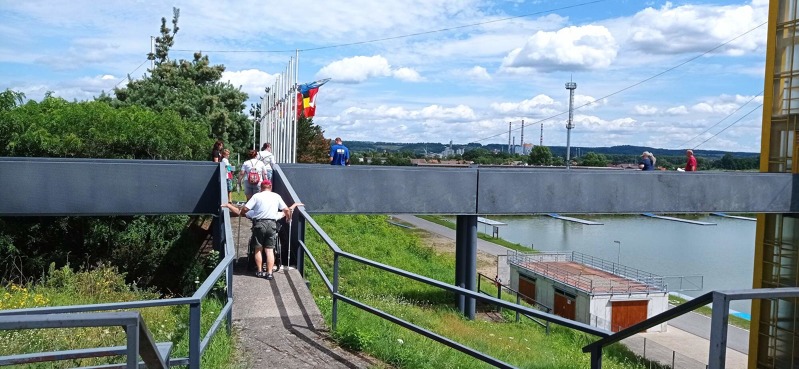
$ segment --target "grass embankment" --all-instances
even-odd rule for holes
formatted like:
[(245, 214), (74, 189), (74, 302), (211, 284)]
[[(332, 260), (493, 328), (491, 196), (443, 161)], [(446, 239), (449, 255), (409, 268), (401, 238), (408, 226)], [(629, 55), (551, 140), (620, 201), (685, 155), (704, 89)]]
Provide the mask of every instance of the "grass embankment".
[[(454, 294), (340, 257), (339, 291), (345, 295), (438, 333), (460, 343), (522, 368), (585, 368), (590, 366), (589, 355), (582, 352), (580, 348), (597, 339), (592, 336), (554, 325), (551, 334), (547, 336), (543, 328), (528, 320), (520, 323), (506, 322), (488, 322), (483, 319), (467, 320), (458, 313)], [(416, 230), (408, 230), (390, 225), (384, 216), (321, 215), (314, 218), (343, 250), (405, 270), (448, 283), (454, 283), (454, 254), (438, 254), (431, 248), (420, 243)], [(403, 368), (487, 368), (491, 366), (340, 301), (338, 311), (338, 328), (332, 334), (339, 344), (352, 349), (364, 351), (392, 365)], [(639, 360), (622, 346), (614, 345), (604, 351), (603, 366), (607, 368), (643, 368), (651, 366)], [(311, 283), (312, 292), (329, 325), (331, 321), (332, 301), (326, 288), (310, 262), (306, 262), (306, 274)], [(327, 275), (332, 279), (333, 254), (316, 233), (309, 229), (306, 233), (306, 241)]]
[[(743, 329), (750, 330), (750, 321), (733, 315), (729, 315), (729, 324)], [(688, 300), (675, 296), (669, 295), (669, 304), (677, 306), (687, 302)], [(705, 316), (712, 317), (712, 310), (709, 306), (704, 306), (694, 310), (694, 312), (698, 313)]]
[[(500, 238), (496, 238), (482, 232), (477, 232), (477, 236), (481, 239), (486, 241), (495, 243), (502, 246), (515, 250), (525, 252), (534, 252), (531, 247), (527, 247), (517, 243), (513, 243)], [(457, 226), (452, 222), (441, 218), (436, 216), (426, 215), (417, 215), (417, 217), (421, 218), (426, 220), (449, 228), (455, 230)]]
[[(111, 267), (100, 266), (91, 271), (73, 272), (68, 266), (61, 269), (51, 269), (41, 283), (25, 286), (11, 285), (0, 288), (0, 310), (55, 306), (62, 306), (159, 299), (158, 294), (141, 290), (125, 284), (124, 277)], [(121, 326), (92, 328), (48, 329), (0, 331), (0, 356), (60, 350), (126, 345), (125, 334)], [(188, 320), (189, 314), (187, 306), (169, 306), (138, 309), (156, 342), (174, 342), (172, 357), (188, 357)], [(237, 360), (234, 343), (223, 327), (212, 339), (202, 358), (202, 368), (234, 368), (243, 367)], [(8, 368), (67, 368), (116, 363), (124, 363), (124, 356), (71, 360), (12, 366)], [(209, 298), (202, 303), (202, 333), (206, 333), (223, 306), (220, 301)]]

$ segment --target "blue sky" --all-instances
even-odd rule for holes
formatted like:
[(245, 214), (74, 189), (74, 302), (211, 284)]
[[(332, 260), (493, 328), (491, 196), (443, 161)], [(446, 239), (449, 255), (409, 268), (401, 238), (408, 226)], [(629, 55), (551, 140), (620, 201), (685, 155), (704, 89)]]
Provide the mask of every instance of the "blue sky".
[[(318, 93), (316, 121), (330, 137), (340, 136), (345, 140), (408, 142), (508, 143), (508, 121), (518, 144), (522, 119), (526, 122), (524, 142), (538, 144), (542, 124), (544, 145), (565, 146), (568, 93), (564, 85), (570, 80), (576, 82), (574, 124), (570, 140), (573, 146), (641, 145), (662, 148), (692, 148), (759, 152), (765, 49), (768, 1), (531, 0), (359, 0), (315, 2), (246, 1), (108, 1), (73, 0), (2, 2), (0, 10), (0, 89), (11, 88), (39, 101), (47, 90), (67, 99), (87, 100), (124, 82), (128, 74), (137, 79), (147, 73), (150, 36), (158, 36), (161, 16), (171, 20), (173, 6), (180, 9), (179, 27), (171, 57), (189, 59), (194, 51), (204, 51), (213, 63), (227, 66), (224, 78), (248, 93), (252, 102), (273, 82), (295, 52), (272, 52), (300, 49), (299, 83), (332, 78)], [(358, 42), (390, 38), (380, 42)]]

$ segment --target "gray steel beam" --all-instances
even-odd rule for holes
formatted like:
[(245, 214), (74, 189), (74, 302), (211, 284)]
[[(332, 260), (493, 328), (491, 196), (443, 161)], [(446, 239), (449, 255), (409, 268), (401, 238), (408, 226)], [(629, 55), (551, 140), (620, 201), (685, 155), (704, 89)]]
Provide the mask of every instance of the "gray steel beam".
[(345, 167), (326, 165), (292, 164), (279, 164), (280, 167), (309, 212), (318, 213), (355, 213), (368, 214), (406, 213), (421, 214), (428, 213), (475, 214), (477, 201), (477, 193), (476, 169), (464, 168), (426, 168), (404, 167), (358, 166)]
[(282, 172), (294, 187), (297, 195), (310, 213), (378, 213), (481, 214), (524, 214), (558, 212), (565, 213), (691, 213), (724, 212), (784, 213), (799, 212), (799, 199), (794, 199), (794, 175), (777, 173), (731, 172), (645, 172), (630, 170), (563, 170), (522, 167), (518, 168), (454, 168), (354, 166), (350, 167), (298, 164), (281, 164)]
[(219, 193), (221, 164), (209, 162), (141, 160), (85, 159), (30, 158), (0, 158), (0, 188), (11, 189), (0, 196), (0, 215), (7, 216), (41, 215), (46, 216), (68, 215), (73, 216), (139, 214), (217, 214), (221, 200)]

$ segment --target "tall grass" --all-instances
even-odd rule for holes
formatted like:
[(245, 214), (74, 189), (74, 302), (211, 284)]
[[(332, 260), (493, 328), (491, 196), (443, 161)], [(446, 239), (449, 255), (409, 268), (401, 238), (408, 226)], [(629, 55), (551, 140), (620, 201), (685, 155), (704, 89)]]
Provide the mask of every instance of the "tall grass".
[[(585, 368), (590, 366), (589, 356), (580, 349), (597, 338), (564, 327), (554, 326), (552, 333), (547, 336), (543, 328), (531, 322), (488, 322), (481, 316), (473, 322), (463, 318), (455, 306), (456, 298), (454, 294), (343, 258), (340, 262), (339, 291), (348, 296), (514, 365), (524, 368)], [(333, 216), (315, 216), (316, 220), (343, 250), (399, 268), (449, 283), (454, 283), (454, 256), (450, 254), (438, 254), (429, 247), (422, 245), (414, 232), (389, 225), (385, 216), (337, 215)], [(344, 303), (339, 303), (337, 330), (332, 333), (339, 344), (352, 349), (365, 351), (389, 364), (404, 368), (486, 368), (490, 366), (457, 351)], [(604, 351), (603, 366), (607, 368), (646, 368), (651, 364), (642, 362), (621, 346), (615, 346)], [(312, 292), (328, 323), (331, 324), (332, 301), (320, 278), (307, 262), (306, 274), (311, 283)], [(328, 277), (332, 277), (333, 254), (314, 232), (307, 231), (306, 241)]]
[[(124, 276), (112, 267), (101, 265), (92, 270), (74, 271), (67, 266), (59, 269), (51, 268), (41, 283), (22, 286), (12, 284), (0, 288), (0, 309), (12, 309), (118, 302), (159, 299), (159, 294), (125, 284)], [(0, 356), (62, 350), (126, 345), (125, 334), (121, 327), (9, 330), (0, 331)], [(166, 306), (138, 309), (156, 342), (174, 342), (172, 357), (188, 357), (188, 306)], [(236, 359), (235, 346), (232, 339), (222, 328), (212, 340), (202, 359), (202, 368), (228, 368), (240, 366)], [(68, 360), (13, 366), (9, 368), (70, 368), (78, 366), (99, 365), (124, 362), (124, 356), (114, 357)], [(209, 298), (202, 302), (201, 332), (206, 332), (217, 316), (223, 305), (221, 301)]]

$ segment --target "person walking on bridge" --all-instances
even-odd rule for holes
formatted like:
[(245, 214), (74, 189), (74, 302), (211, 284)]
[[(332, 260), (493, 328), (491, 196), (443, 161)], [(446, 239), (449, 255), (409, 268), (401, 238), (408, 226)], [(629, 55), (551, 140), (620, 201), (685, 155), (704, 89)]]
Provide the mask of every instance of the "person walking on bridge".
[(697, 161), (691, 149), (687, 149), (686, 152), (687, 162), (684, 171), (688, 172), (693, 171), (697, 171)]
[[(280, 196), (272, 191), (272, 183), (268, 180), (263, 180), (260, 185), (262, 191), (253, 195), (241, 209), (230, 203), (220, 205), (229, 209), (231, 213), (240, 216), (244, 215), (252, 220), (252, 236), (250, 240), (250, 245), (254, 250), (254, 258), (256, 263), (257, 277), (264, 277), (268, 280), (273, 279), (272, 272), (275, 260), (274, 254), (278, 233), (277, 221), (282, 217), (286, 217), (286, 222), (291, 222), (292, 210), (297, 206), (302, 206), (302, 203), (295, 203), (289, 208)], [(267, 269), (263, 270), (263, 260), (261, 255), (262, 249), (266, 249)]]
[(331, 147), (330, 154), (330, 161), (331, 165), (335, 165), (348, 166), (350, 163), (350, 154), (348, 148), (342, 144), (342, 141), (340, 137), (335, 137), (335, 144)]

